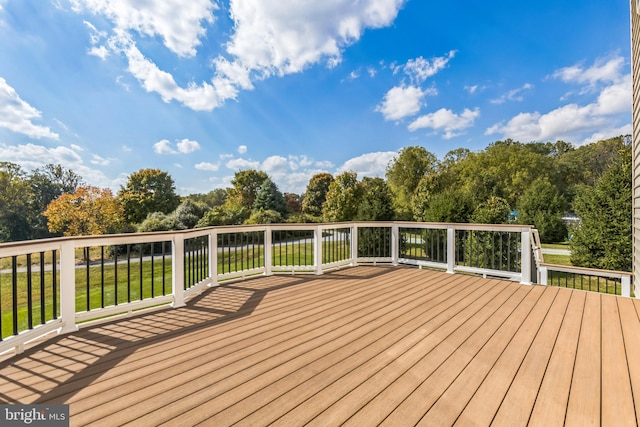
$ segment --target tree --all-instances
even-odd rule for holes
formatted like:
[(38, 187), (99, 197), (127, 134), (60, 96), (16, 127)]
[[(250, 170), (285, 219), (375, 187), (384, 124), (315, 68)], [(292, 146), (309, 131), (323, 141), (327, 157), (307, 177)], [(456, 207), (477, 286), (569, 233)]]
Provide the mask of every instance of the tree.
[(553, 184), (545, 176), (535, 181), (525, 192), (520, 199), (518, 203), (519, 212), (518, 217), (518, 222), (522, 224), (533, 225), (539, 232), (540, 238), (543, 243), (550, 243), (562, 241), (567, 237), (567, 228), (561, 217), (566, 211), (565, 202), (557, 187)]
[(361, 197), (361, 187), (357, 179), (357, 174), (354, 172), (344, 172), (337, 176), (334, 181), (330, 184), (325, 203), (323, 205), (323, 216), (325, 221), (330, 222), (352, 221), (356, 217)]
[(180, 198), (175, 192), (175, 188), (174, 181), (168, 173), (157, 169), (142, 169), (129, 176), (126, 186), (121, 188), (118, 194), (118, 197), (125, 211), (126, 219), (132, 223), (139, 223), (145, 219), (148, 214), (155, 212), (169, 213), (174, 211), (180, 203)]
[(472, 214), (471, 220), (473, 223), (488, 224), (499, 224), (506, 223), (508, 216), (511, 211), (511, 209), (508, 203), (505, 199), (496, 196), (492, 196), (477, 207)]
[(42, 214), (46, 209), (50, 202), (56, 199), (64, 193), (75, 193), (79, 185), (84, 185), (82, 178), (77, 174), (71, 170), (67, 169), (60, 165), (48, 164), (41, 168), (35, 169), (28, 177), (27, 182), (31, 188), (33, 212), (30, 220), (32, 228), (32, 233), (34, 238), (42, 238), (51, 236), (47, 226), (47, 220)]
[(148, 215), (146, 219), (137, 227), (137, 232), (148, 232), (167, 231), (176, 229), (176, 221), (174, 215), (170, 214), (169, 215), (159, 212), (155, 212)]
[(411, 203), (414, 192), (422, 178), (430, 173), (434, 172), (437, 166), (437, 158), (423, 147), (417, 146), (412, 146), (401, 149), (398, 155), (389, 164), (386, 171), (386, 177), (388, 185), (393, 195), (394, 199), (395, 210), (399, 218), (405, 220), (410, 220), (412, 216), (411, 211)]
[(233, 203), (236, 203), (250, 211), (252, 209), (258, 192), (265, 180), (269, 179), (269, 177), (264, 171), (250, 170), (235, 172), (234, 178), (231, 182), (233, 187), (228, 191), (229, 197), (233, 199)]
[(249, 217), (250, 211), (241, 205), (227, 202), (222, 206), (217, 206), (208, 211), (197, 223), (196, 227), (218, 226), (223, 225), (236, 225), (244, 223)]
[(190, 229), (195, 227), (198, 222), (209, 209), (207, 205), (201, 202), (195, 203), (192, 201), (187, 199), (177, 207), (173, 214), (176, 229)]
[(50, 203), (43, 215), (47, 217), (49, 230), (54, 233), (62, 233), (66, 236), (93, 235), (117, 232), (123, 223), (124, 215), (124, 209), (109, 189), (102, 189), (90, 186), (82, 186), (73, 194), (65, 193)]
[(385, 181), (381, 178), (374, 178), (364, 177), (360, 184), (360, 202), (357, 207), (357, 211), (355, 219), (361, 221), (375, 221), (392, 220), (394, 216), (391, 193)]
[(223, 205), (226, 201), (227, 197), (227, 190), (219, 188), (211, 191), (205, 194), (191, 194), (183, 199), (186, 200), (190, 200), (196, 203), (203, 203), (207, 204), (210, 208)]
[(317, 217), (322, 216), (323, 205), (326, 200), (326, 197), (329, 190), (329, 187), (334, 180), (333, 176), (328, 173), (320, 173), (311, 177), (311, 178), (306, 188), (302, 205), (302, 211), (306, 214)]
[(587, 267), (616, 270), (631, 271), (632, 265), (632, 157), (630, 147), (625, 146), (620, 152), (618, 157), (609, 166), (593, 188), (584, 186), (579, 189), (574, 204), (574, 210), (581, 219), (581, 223), (575, 231), (571, 240), (572, 253), (571, 260), (574, 265)]
[(301, 199), (300, 195), (293, 193), (285, 193), (283, 194), (285, 205), (285, 209), (287, 216), (298, 215), (302, 213), (302, 206)]
[(7, 162), (0, 162), (0, 242), (26, 240), (31, 238), (31, 225), (29, 221), (29, 217), (32, 212), (32, 203), (33, 197), (32, 190), (27, 181), (26, 176), (19, 165)]
[(284, 199), (282, 194), (278, 189), (275, 183), (271, 179), (267, 178), (262, 184), (258, 190), (255, 200), (252, 207), (254, 211), (275, 211), (281, 214), (284, 214), (286, 208)]
[(270, 210), (260, 209), (258, 210), (254, 210), (250, 217), (246, 220), (245, 224), (263, 224), (282, 223), (283, 221), (281, 213), (274, 210)]

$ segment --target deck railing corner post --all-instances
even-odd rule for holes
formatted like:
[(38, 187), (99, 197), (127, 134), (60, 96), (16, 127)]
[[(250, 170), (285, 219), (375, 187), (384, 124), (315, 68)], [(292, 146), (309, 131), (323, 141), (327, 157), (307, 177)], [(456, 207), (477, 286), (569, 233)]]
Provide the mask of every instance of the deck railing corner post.
[(546, 286), (548, 285), (548, 267), (544, 265), (541, 265), (540, 268), (540, 284)]
[(218, 234), (216, 229), (214, 229), (208, 234), (209, 240), (209, 255), (208, 259), (209, 265), (209, 274), (210, 280), (209, 287), (213, 287), (218, 285), (218, 270), (217, 266), (218, 262), (218, 249), (217, 245), (218, 241)]
[(399, 228), (398, 224), (394, 222), (392, 226), (391, 233), (391, 251), (392, 265), (396, 267), (399, 263), (400, 245), (400, 239)]
[(184, 261), (185, 257), (184, 250), (184, 235), (180, 233), (174, 233), (172, 240), (172, 281), (173, 303), (170, 305), (174, 308), (177, 308), (185, 306), (184, 297), (185, 292), (184, 285), (185, 278), (184, 277), (185, 270), (184, 269)]
[(531, 228), (523, 228), (521, 232), (521, 279), (520, 283), (522, 284), (531, 285), (531, 260), (532, 256), (531, 233)]
[(272, 231), (271, 227), (267, 226), (264, 231), (264, 257), (265, 271), (265, 275), (268, 276), (272, 275), (273, 258), (272, 237)]
[(447, 273), (453, 274), (455, 271), (455, 255), (456, 251), (455, 244), (455, 229), (451, 224), (447, 228)]
[[(630, 297), (631, 295), (631, 276), (626, 274), (621, 277), (621, 295), (626, 297)], [(634, 292), (636, 297), (637, 299), (637, 293)]]
[(351, 262), (351, 266), (358, 266), (358, 224), (354, 222), (351, 227), (351, 257), (352, 261)]
[(319, 225), (314, 228), (314, 266), (315, 274), (320, 275), (324, 273), (322, 268), (323, 264), (322, 260), (323, 256), (322, 251), (322, 243), (323, 245), (322, 236), (322, 229), (320, 225)]
[(76, 295), (75, 274), (75, 246), (72, 240), (66, 240), (62, 242), (60, 249), (60, 313), (62, 324), (58, 331), (60, 335), (77, 331), (75, 299)]

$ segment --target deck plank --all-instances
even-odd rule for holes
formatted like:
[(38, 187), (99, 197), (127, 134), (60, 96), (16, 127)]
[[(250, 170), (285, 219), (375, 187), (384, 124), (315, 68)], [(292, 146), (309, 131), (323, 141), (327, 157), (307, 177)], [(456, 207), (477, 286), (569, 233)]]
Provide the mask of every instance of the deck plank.
[(628, 364), (626, 352), (620, 350), (624, 348), (624, 344), (617, 299), (610, 295), (603, 295), (601, 299), (602, 303), (602, 351), (602, 389), (601, 394), (602, 398), (602, 425), (621, 426), (636, 426), (635, 411), (630, 381)]
[[(432, 381), (425, 383), (414, 393), (385, 420), (386, 426), (400, 420), (406, 410), (411, 412), (411, 419), (424, 424), (447, 422), (440, 419), (443, 405), (452, 408), (451, 413), (459, 412), (472, 397), (479, 398), (486, 414), (490, 414), (490, 406), (487, 400), (503, 396), (514, 375), (514, 364), (522, 362), (523, 353), (537, 332), (557, 293), (557, 289), (543, 288), (536, 288), (533, 296), (524, 300), (529, 303), (530, 310), (525, 312), (519, 311), (520, 316), (510, 319), (477, 350), (460, 371), (458, 375), (452, 376), (445, 367), (439, 371), (441, 381), (436, 382), (436, 387), (430, 387)], [(485, 380), (490, 384), (490, 393), (475, 393)], [(417, 402), (424, 397), (428, 403), (420, 406)], [(439, 403), (434, 411), (430, 411), (435, 403)], [(446, 378), (450, 378), (448, 384)], [(454, 423), (455, 417), (450, 423)]]
[(583, 310), (587, 292), (573, 292), (555, 345), (529, 421), (529, 425), (541, 427), (563, 425), (566, 414), (568, 398), (570, 389), (579, 337)]
[(188, 301), (187, 308), (154, 310), (131, 317), (83, 327), (80, 331), (41, 342), (24, 354), (0, 362), (0, 403), (69, 403), (72, 425), (292, 425), (490, 425), (584, 425), (635, 425), (640, 408), (640, 365), (634, 362), (640, 352), (640, 301), (567, 289), (522, 285), (512, 282), (405, 267), (361, 266), (314, 276), (271, 276), (224, 284)]
[(576, 357), (573, 377), (571, 386), (565, 423), (566, 426), (601, 426), (601, 294), (587, 293), (581, 326), (581, 330)]

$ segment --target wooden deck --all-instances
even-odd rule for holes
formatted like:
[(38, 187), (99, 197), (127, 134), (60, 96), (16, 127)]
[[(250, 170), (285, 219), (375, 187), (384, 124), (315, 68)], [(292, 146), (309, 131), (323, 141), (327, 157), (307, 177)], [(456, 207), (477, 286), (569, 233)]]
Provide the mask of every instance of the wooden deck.
[(179, 309), (166, 309), (95, 326), (45, 342), (16, 357), (0, 363), (0, 402), (5, 403), (70, 403), (71, 425), (217, 425), (348, 425), (352, 426), (541, 425), (636, 425), (640, 411), (640, 301), (606, 295), (400, 267), (359, 266), (317, 276), (264, 276), (211, 289)]

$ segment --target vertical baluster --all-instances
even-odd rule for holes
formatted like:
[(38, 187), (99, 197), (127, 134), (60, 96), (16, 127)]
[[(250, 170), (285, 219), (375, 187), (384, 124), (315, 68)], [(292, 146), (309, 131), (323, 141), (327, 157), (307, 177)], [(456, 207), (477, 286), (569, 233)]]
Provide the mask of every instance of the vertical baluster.
[[(45, 252), (40, 252), (40, 323), (45, 325), (45, 308), (46, 304), (45, 293)], [(1, 325), (0, 328), (1, 331)]]
[(90, 272), (89, 251), (89, 247), (83, 247), (83, 253), (85, 260), (85, 279), (86, 285), (85, 283), (86, 289), (86, 311), (90, 311)]
[(105, 255), (104, 246), (101, 246), (101, 300), (101, 308), (105, 308)]
[(12, 256), (12, 318), (13, 336), (18, 334), (18, 297), (17, 274), (17, 256)]
[(27, 295), (28, 301), (27, 299), (28, 317), (28, 328), (31, 329), (33, 328), (33, 310), (32, 277), (31, 254), (30, 253), (26, 255), (27, 269)]
[(118, 245), (115, 245), (114, 248), (114, 305), (118, 305), (118, 253), (118, 249), (119, 251)]
[(53, 250), (52, 255), (52, 281), (53, 299), (52, 297), (53, 302), (52, 319), (57, 319), (58, 315), (57, 305), (58, 301), (57, 282), (57, 250)]

